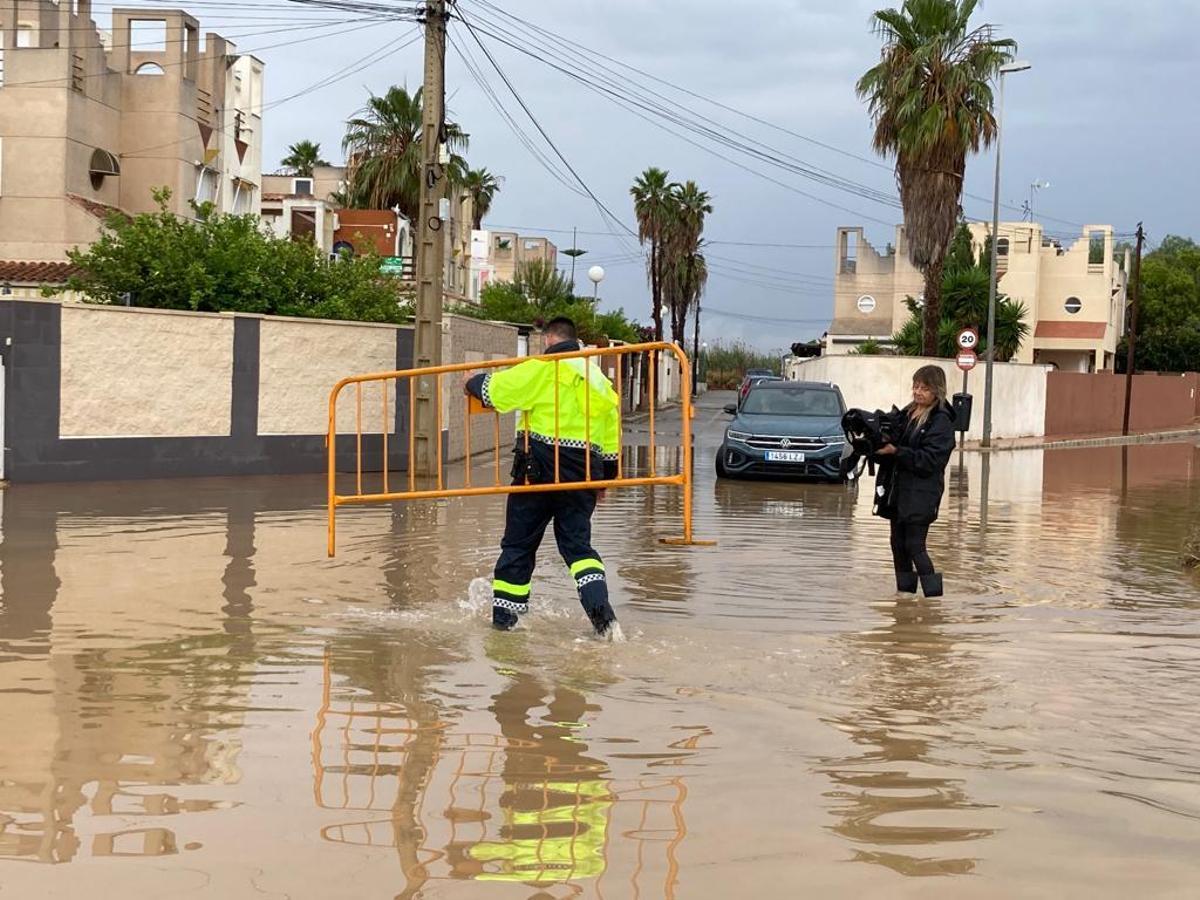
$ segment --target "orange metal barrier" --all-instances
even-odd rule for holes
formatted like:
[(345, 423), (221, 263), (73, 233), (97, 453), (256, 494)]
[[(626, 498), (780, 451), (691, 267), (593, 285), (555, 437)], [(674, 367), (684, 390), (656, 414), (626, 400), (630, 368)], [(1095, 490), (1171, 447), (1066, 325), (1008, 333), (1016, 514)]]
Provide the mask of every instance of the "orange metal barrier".
[[(712, 545), (693, 538), (693, 473), (691, 367), (685, 352), (674, 344), (660, 342), (594, 349), (561, 354), (468, 363), (355, 376), (343, 379), (332, 389), (329, 400), (328, 455), (328, 551), (331, 558), (336, 552), (336, 516), (338, 507), (415, 500), (588, 489), (603, 490), (658, 485), (681, 487), (683, 494), (683, 537), (662, 539), (664, 543), (679, 545)], [(508, 368), (534, 358), (553, 361), (557, 367), (568, 360), (631, 356), (650, 353), (651, 363), (647, 368), (650, 442), (649, 475), (626, 476), (620, 453), (615, 479), (593, 478), (590, 452), (585, 459), (585, 482), (560, 480), (557, 379), (555, 403), (555, 479), (553, 483), (517, 485), (505, 484), (502, 476), (500, 415), (463, 396), (464, 457), (462, 486), (448, 487), (443, 459), (443, 379), (448, 375)], [(682, 465), (679, 473), (658, 474), (656, 460), (657, 352), (671, 352), (680, 363)], [(436, 433), (435, 474), (428, 485), (421, 483), (416, 473), (415, 419), (417, 378), (435, 379)], [(378, 491), (364, 488), (364, 444), (363, 413), (364, 385), (380, 384), (381, 429), (367, 434), (381, 436), (381, 468)], [(407, 425), (408, 444), (406, 489), (394, 489), (389, 457), (389, 439), (394, 423), (389, 422), (391, 394), (399, 405), (402, 382), (407, 381), (408, 410)], [(344, 393), (353, 386), (355, 409), (353, 490), (343, 493), (338, 491), (338, 408)], [(473, 484), (471, 435), (472, 416), (484, 414), (494, 416), (494, 478), (491, 485)], [(591, 445), (590, 390), (585, 392), (586, 444)], [(615, 390), (623, 402), (623, 366), (616, 366)], [(462, 391), (456, 381), (452, 390)]]

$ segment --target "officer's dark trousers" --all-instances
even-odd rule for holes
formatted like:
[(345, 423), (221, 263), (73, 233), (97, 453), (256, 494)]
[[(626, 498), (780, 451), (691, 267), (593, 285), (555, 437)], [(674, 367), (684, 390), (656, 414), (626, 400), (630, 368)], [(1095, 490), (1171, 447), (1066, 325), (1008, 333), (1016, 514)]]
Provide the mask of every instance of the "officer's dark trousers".
[(555, 537), (561, 555), (574, 577), (583, 608), (597, 631), (602, 633), (616, 618), (609, 601), (603, 561), (591, 544), (591, 517), (597, 504), (594, 490), (557, 492), (517, 494), (508, 496), (505, 533), (501, 545), (502, 551), (495, 568), (493, 622), (497, 628), (508, 629), (516, 625), (519, 615), (527, 612), (536, 555), (547, 526), (553, 520)]

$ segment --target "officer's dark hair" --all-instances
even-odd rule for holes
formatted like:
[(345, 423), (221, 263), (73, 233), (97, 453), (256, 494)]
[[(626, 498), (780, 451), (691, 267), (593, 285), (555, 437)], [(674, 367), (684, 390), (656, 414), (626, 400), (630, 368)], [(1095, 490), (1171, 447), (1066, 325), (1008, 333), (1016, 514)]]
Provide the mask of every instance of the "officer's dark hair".
[(546, 324), (545, 331), (548, 336), (555, 338), (557, 342), (577, 340), (577, 331), (575, 323), (569, 318), (565, 317), (557, 317)]

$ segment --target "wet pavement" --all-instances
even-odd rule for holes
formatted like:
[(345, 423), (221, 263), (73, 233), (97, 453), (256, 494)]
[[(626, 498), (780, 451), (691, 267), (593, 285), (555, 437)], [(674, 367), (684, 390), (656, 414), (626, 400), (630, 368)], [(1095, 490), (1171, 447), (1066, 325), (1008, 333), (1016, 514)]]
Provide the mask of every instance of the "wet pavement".
[[(629, 643), (609, 646), (590, 640), (567, 573), (547, 546), (526, 629), (506, 636), (489, 631), (486, 586), (502, 521), (502, 501), (488, 498), (342, 512), (339, 557), (327, 561), (321, 479), (293, 478), (13, 487), (0, 494), (0, 897), (545, 898), (872, 896), (903, 897), (1197, 897), (1200, 876), (1200, 580), (1178, 565), (1184, 535), (1200, 515), (1200, 448), (1194, 443), (966, 456), (952, 463), (950, 492), (930, 545), (949, 586), (941, 601), (893, 599), (885, 525), (871, 516), (869, 491), (837, 486), (713, 480), (724, 396), (709, 396), (697, 412), (697, 532), (719, 547), (682, 549), (657, 543), (680, 530), (681, 498), (673, 488), (612, 492), (597, 514), (597, 536)], [(677, 466), (679, 445), (665, 436), (656, 464)], [(646, 469), (648, 448), (629, 448), (626, 466)]]

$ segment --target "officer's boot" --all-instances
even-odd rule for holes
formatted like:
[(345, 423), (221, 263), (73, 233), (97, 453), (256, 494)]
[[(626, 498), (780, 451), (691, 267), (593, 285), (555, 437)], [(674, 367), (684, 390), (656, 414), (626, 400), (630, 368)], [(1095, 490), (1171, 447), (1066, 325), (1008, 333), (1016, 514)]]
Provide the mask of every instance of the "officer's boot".
[(596, 634), (603, 637), (608, 635), (609, 630), (617, 619), (609, 601), (607, 585), (604, 572), (597, 562), (595, 566), (576, 572), (575, 577), (581, 603), (592, 624)]
[(528, 612), (528, 605), (529, 585), (514, 585), (497, 579), (493, 584), (493, 626), (498, 630), (509, 631), (516, 627), (520, 616)]
[(914, 572), (897, 572), (896, 576), (897, 592), (904, 594), (915, 595), (918, 590), (918, 575)]

